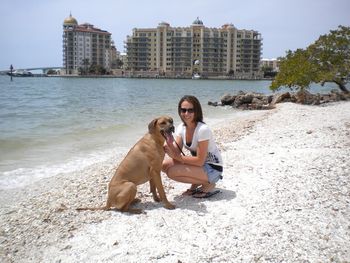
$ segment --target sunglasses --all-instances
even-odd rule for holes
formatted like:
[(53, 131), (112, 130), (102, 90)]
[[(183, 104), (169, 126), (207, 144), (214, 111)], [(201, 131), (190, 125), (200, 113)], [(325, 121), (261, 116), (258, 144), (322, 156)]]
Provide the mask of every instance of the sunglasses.
[(194, 113), (194, 109), (192, 108), (182, 108), (180, 109), (181, 113), (185, 113), (188, 112), (189, 114)]

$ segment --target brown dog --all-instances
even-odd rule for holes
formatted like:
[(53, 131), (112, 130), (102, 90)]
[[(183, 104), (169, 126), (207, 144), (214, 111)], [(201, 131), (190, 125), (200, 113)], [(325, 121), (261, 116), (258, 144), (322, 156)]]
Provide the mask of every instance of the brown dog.
[[(140, 200), (135, 199), (137, 191), (137, 185), (143, 184), (149, 181), (153, 199), (157, 202), (162, 201), (167, 209), (172, 209), (176, 208), (167, 199), (162, 183), (160, 174), (163, 159), (165, 154), (163, 146), (165, 141), (170, 144), (173, 141), (172, 132), (174, 132), (173, 120), (171, 117), (163, 116), (153, 120), (148, 126), (149, 132), (142, 137), (130, 150), (117, 169), (108, 186), (108, 198), (105, 206), (98, 208), (77, 208), (77, 210), (109, 210), (115, 208), (123, 212), (139, 213), (143, 210), (130, 208), (130, 205)], [(159, 198), (157, 194), (158, 190)]]

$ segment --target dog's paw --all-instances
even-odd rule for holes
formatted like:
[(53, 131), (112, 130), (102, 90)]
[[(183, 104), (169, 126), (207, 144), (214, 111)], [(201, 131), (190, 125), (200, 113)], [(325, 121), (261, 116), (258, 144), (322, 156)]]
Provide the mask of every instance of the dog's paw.
[(136, 204), (141, 202), (141, 199), (137, 198), (135, 198), (132, 202), (131, 204)]
[(131, 213), (132, 214), (140, 214), (144, 213), (145, 215), (145, 213), (142, 209), (130, 208), (129, 208), (127, 212)]
[(170, 203), (166, 204), (165, 203), (165, 208), (171, 210), (175, 209), (176, 208), (175, 205), (174, 205)]
[(155, 202), (160, 202), (161, 200), (158, 196), (154, 196), (153, 199)]

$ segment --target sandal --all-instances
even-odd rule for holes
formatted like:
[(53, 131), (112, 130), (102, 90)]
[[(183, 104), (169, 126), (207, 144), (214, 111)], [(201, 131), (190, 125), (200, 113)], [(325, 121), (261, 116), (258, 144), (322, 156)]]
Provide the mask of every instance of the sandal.
[(210, 192), (215, 189), (216, 184), (214, 183), (210, 183), (203, 185), (197, 189), (201, 190), (199, 191), (202, 192)]
[(183, 191), (182, 195), (189, 196), (194, 194), (200, 192), (200, 190), (199, 185), (193, 184), (192, 183), (191, 187), (184, 192)]
[(192, 195), (195, 198), (208, 198), (221, 192), (220, 190), (213, 190), (215, 191), (207, 192), (199, 192)]
[(193, 189), (187, 189), (186, 191), (181, 194), (184, 196), (189, 196), (194, 194), (196, 190), (197, 189), (191, 190)]

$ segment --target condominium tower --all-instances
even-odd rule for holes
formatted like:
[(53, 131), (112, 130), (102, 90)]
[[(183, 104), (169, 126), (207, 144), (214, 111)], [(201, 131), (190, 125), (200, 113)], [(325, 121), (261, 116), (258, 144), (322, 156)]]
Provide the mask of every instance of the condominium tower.
[(133, 29), (132, 36), (128, 36), (126, 41), (127, 61), (126, 69), (131, 71), (140, 72), (154, 72), (161, 75), (174, 76), (186, 76), (196, 74), (203, 76), (220, 76), (227, 75), (236, 77), (249, 78), (258, 77), (262, 45), (262, 39), (259, 32), (252, 30), (240, 30), (236, 28), (231, 24), (226, 24), (219, 28), (211, 28), (205, 27), (202, 21), (197, 18), (190, 27), (171, 27), (168, 23), (162, 22), (155, 28), (137, 28)]
[(86, 23), (79, 25), (76, 19), (71, 15), (63, 21), (63, 74), (78, 74), (83, 70), (87, 70), (92, 65), (97, 65), (102, 67), (107, 70), (110, 70), (112, 53), (114, 49), (111, 44), (111, 33), (97, 28), (90, 24)]

